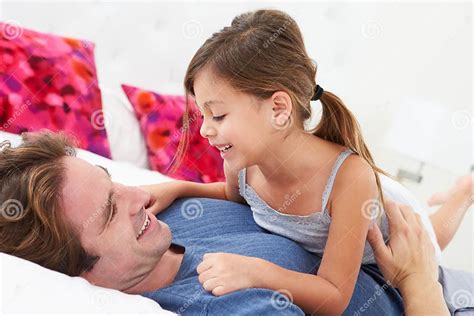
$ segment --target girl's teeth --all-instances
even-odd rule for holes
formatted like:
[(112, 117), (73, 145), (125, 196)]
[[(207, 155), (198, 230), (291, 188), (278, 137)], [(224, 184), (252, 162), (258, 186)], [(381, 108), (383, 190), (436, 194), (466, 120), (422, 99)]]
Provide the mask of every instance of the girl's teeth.
[(221, 147), (218, 149), (222, 152), (226, 152), (233, 146), (231, 145), (227, 145), (223, 147)]

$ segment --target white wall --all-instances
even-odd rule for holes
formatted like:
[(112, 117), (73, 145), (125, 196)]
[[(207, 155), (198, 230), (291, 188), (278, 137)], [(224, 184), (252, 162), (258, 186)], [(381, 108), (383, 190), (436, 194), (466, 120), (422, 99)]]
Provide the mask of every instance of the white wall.
[[(258, 8), (277, 8), (288, 12), (297, 22), (303, 32), (309, 54), (318, 62), (318, 82), (326, 89), (340, 96), (359, 118), (367, 140), (377, 161), (390, 172), (396, 173), (397, 167), (416, 168), (416, 161), (389, 147), (384, 138), (402, 99), (415, 98), (442, 104), (447, 113), (438, 126), (439, 133), (433, 135), (432, 161), (424, 169), (425, 181), (420, 185), (408, 185), (424, 201), (435, 191), (448, 188), (456, 177), (467, 172), (472, 162), (472, 4), (468, 3), (354, 3), (218, 3), (192, 2), (188, 3), (150, 2), (135, 3), (131, 2), (114, 3), (97, 1), (88, 3), (54, 2), (12, 2), (2, 1), (0, 15), (2, 21), (14, 20), (26, 28), (89, 40), (96, 42), (96, 59), (100, 85), (121, 95), (120, 84), (126, 83), (165, 93), (182, 94), (182, 80), (187, 64), (196, 50), (212, 33), (229, 24), (234, 15)], [(474, 221), (471, 209), (456, 239), (447, 251), (446, 265), (474, 271), (473, 251), (473, 233)], [(420, 123), (431, 118), (427, 112), (425, 117), (420, 117)], [(316, 113), (320, 105), (316, 102)]]

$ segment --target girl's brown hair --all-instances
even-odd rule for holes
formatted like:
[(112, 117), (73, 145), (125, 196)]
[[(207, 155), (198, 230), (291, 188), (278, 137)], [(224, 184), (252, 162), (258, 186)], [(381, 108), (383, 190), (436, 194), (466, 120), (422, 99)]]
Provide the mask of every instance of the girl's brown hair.
[[(205, 67), (209, 67), (219, 77), (227, 81), (233, 88), (261, 99), (269, 98), (277, 91), (285, 91), (290, 97), (295, 109), (294, 118), (303, 129), (303, 122), (311, 118), (311, 109), (310, 102), (315, 90), (317, 66), (311, 59), (306, 51), (302, 35), (295, 21), (286, 13), (276, 10), (259, 10), (245, 13), (234, 18), (230, 25), (215, 33), (199, 48), (189, 64), (184, 81), (188, 110), (190, 105), (189, 97), (194, 97), (194, 82), (197, 75)], [(322, 116), (320, 122), (311, 132), (316, 136), (348, 148), (366, 160), (374, 171), (380, 196), (383, 204), (383, 196), (378, 173), (387, 174), (375, 165), (373, 158), (363, 139), (361, 129), (353, 114), (336, 95), (325, 90), (319, 99), (322, 105)], [(183, 133), (175, 163), (179, 164), (188, 146), (189, 115), (187, 110), (183, 119)]]
[(39, 264), (47, 268), (73, 276), (78, 276), (83, 272), (91, 269), (99, 257), (88, 254), (80, 243), (77, 230), (72, 227), (62, 216), (61, 190), (63, 182), (64, 168), (60, 158), (75, 155), (71, 136), (60, 133), (43, 132), (32, 134), (23, 134), (23, 144), (13, 149), (8, 142), (0, 143), (0, 252), (10, 254)]

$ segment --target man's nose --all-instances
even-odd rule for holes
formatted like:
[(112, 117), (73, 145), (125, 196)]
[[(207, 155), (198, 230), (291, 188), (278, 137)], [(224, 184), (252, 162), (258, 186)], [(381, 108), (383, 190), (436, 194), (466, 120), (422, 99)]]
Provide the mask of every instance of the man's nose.
[(144, 206), (146, 207), (151, 197), (150, 193), (138, 187), (128, 186), (122, 186), (123, 197), (126, 197), (127, 201), (126, 203), (129, 205), (130, 213), (132, 216), (142, 211), (142, 207)]

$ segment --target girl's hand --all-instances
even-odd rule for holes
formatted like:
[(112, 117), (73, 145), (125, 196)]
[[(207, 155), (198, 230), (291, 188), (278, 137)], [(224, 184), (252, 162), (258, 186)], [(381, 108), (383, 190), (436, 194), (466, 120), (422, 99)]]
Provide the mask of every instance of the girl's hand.
[(181, 185), (180, 181), (173, 181), (169, 182), (150, 185), (146, 185), (140, 186), (140, 188), (150, 193), (151, 197), (150, 204), (146, 207), (151, 213), (155, 215), (159, 213), (165, 209), (181, 195)]
[(262, 259), (227, 253), (209, 253), (204, 255), (203, 260), (197, 267), (197, 271), (199, 275), (199, 281), (207, 291), (212, 292), (213, 295), (218, 296), (224, 295), (238, 290), (255, 287), (257, 280), (257, 275), (260, 269), (257, 266)]

